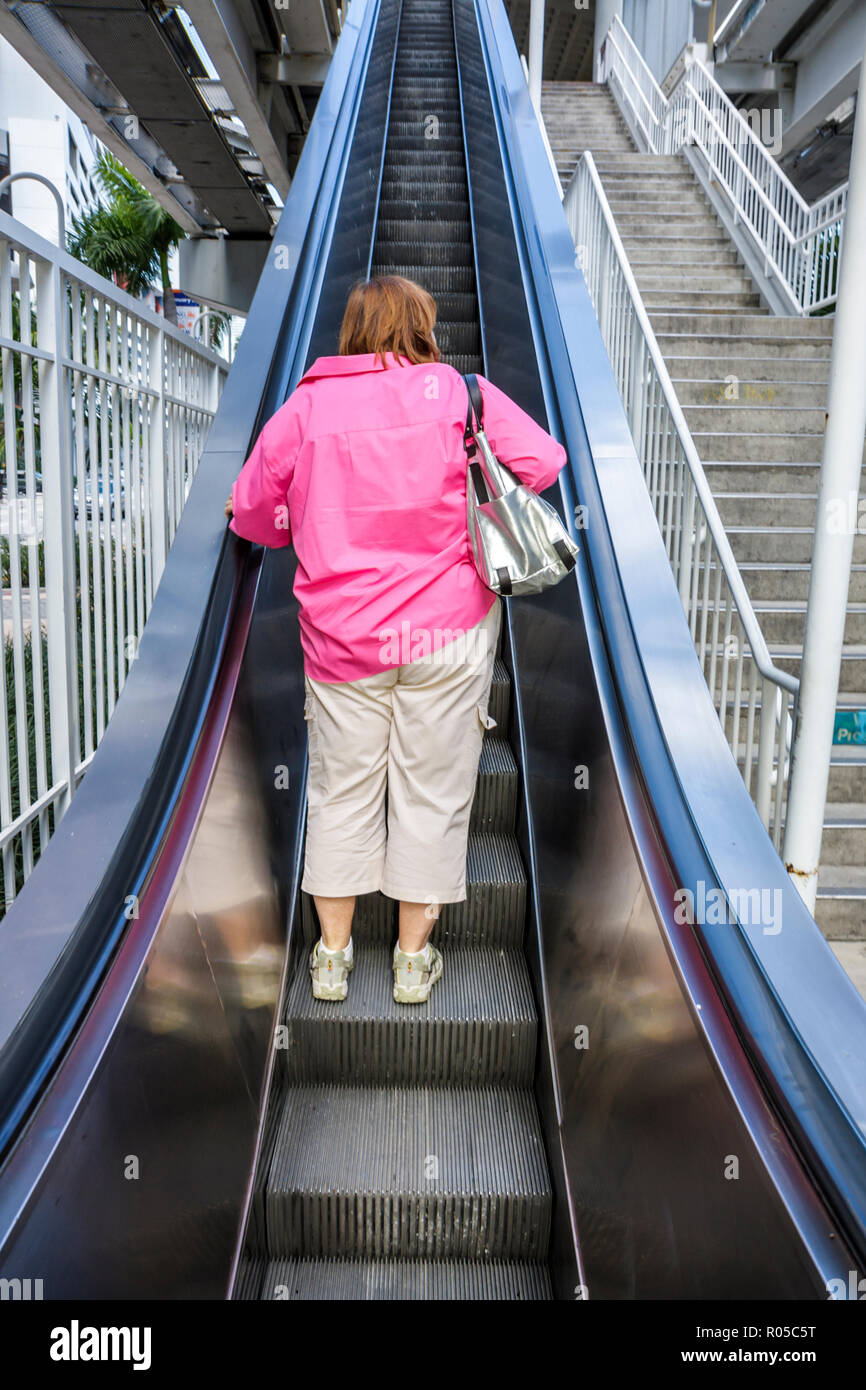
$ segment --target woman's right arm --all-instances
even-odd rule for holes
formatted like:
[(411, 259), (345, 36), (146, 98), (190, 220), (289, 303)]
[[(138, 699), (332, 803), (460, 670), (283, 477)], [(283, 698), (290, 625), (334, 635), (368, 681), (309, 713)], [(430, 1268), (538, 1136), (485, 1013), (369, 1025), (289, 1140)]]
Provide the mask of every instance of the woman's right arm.
[(291, 541), (287, 495), (302, 437), (302, 428), (296, 403), (290, 398), (263, 428), (232, 489), (230, 529), (243, 538), (271, 548), (286, 547)]
[(566, 450), (543, 429), (506, 394), (479, 374), (478, 379), (484, 407), (484, 429), (493, 452), (525, 484), (537, 492), (542, 492), (553, 483), (567, 460)]

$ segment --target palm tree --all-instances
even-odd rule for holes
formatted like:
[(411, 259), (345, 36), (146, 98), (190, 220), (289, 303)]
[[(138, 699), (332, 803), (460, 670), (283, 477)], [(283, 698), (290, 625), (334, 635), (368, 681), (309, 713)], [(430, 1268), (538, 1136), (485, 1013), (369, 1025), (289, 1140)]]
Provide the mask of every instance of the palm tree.
[(80, 217), (74, 217), (68, 243), (69, 252), (103, 276), (121, 278), (132, 295), (145, 294), (158, 273), (162, 281), (165, 317), (177, 325), (177, 312), (168, 269), (169, 253), (186, 234), (175, 220), (108, 150), (103, 150), (97, 160), (96, 175), (108, 199), (107, 206), (99, 205)]

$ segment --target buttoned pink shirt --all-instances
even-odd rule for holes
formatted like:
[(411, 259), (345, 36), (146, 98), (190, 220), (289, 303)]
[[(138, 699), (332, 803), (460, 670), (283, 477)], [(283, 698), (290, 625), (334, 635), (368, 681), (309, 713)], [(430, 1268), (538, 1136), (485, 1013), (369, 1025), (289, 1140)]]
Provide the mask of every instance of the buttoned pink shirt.
[[(427, 654), (483, 619), (495, 598), (479, 578), (472, 559), (466, 519), (466, 456), (463, 445), (468, 393), (458, 371), (442, 363), (411, 365), (386, 354), (386, 366), (373, 354), (318, 358), (286, 402), (264, 427), (233, 488), (233, 532), (270, 548), (294, 544), (298, 562), (293, 591), (298, 599), (305, 670), (310, 679), (346, 683)], [(565, 450), (499, 389), (479, 375), (486, 434), (495, 453), (525, 484), (540, 492), (553, 482), (566, 461)]]

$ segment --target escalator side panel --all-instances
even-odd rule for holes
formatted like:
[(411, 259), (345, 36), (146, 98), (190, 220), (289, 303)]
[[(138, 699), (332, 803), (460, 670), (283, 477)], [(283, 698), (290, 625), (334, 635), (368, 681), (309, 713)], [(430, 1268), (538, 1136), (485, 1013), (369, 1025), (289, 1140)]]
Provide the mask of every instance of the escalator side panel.
[[(643, 797), (612, 681), (588, 548), (585, 543), (575, 579), (538, 598), (510, 600), (517, 739), (526, 796), (520, 844), (532, 869), (537, 931), (527, 944), (550, 1050), (555, 1096), (545, 1096), (543, 1068), (538, 1092), (550, 1155), (563, 1155), (564, 1179), (552, 1252), (557, 1293), (574, 1297), (574, 1260), (562, 1228), (569, 1189), (576, 1212), (581, 1265), (591, 1297), (821, 1297), (824, 1287), (806, 1238), (791, 1221), (790, 1201), (815, 1234), (821, 1209), (751, 1077), (735, 1075), (742, 1057), (722, 1012), (712, 1048), (693, 1009), (696, 982), (710, 1001), (715, 989), (695, 949), (673, 960), (658, 921), (659, 905), (672, 902), (674, 885)], [(541, 419), (545, 401), (553, 432), (563, 431), (560, 409), (574, 393), (564, 375), (553, 390), (545, 354), (545, 333), (555, 327), (556, 303), (545, 302), (544, 317), (535, 301), (525, 242), (519, 280), (528, 286), (525, 304), (515, 306), (516, 249), (508, 244), (509, 186), (502, 167), (500, 133), (478, 101), (467, 125), (469, 160), (479, 233), (479, 269), (490, 373)], [(510, 96), (500, 73), (488, 77), (472, 0), (456, 0), (458, 42), (467, 103), (487, 80), (511, 121)], [(573, 471), (579, 457), (585, 473), (596, 466), (573, 408), (566, 437)], [(762, 1134), (777, 1136), (776, 1172), (768, 1172)], [(725, 1155), (738, 1156), (738, 1181), (724, 1180)], [(566, 478), (560, 505), (567, 513), (576, 499)], [(526, 367), (537, 352), (547, 383)], [(549, 176), (543, 161), (534, 171), (540, 181)], [(753, 1108), (746, 1117), (739, 1108), (745, 1095)], [(792, 1181), (783, 1198), (775, 1184)]]
[[(97, 902), (103, 878), (102, 841), (111, 839), (122, 933), (107, 974), (63, 1059), (4, 1165), (0, 1182), (0, 1269), (5, 1277), (41, 1277), (46, 1297), (225, 1297), (230, 1278), (261, 1125), (263, 1089), (267, 1084), (303, 819), (306, 740), (301, 718), (291, 719), (302, 671), (291, 561), (270, 568), (247, 544), (225, 535), (223, 501), (260, 419), (270, 415), (301, 372), (315, 304), (316, 276), (329, 248), (329, 208), (339, 182), (362, 93), (379, 0), (355, 0), (276, 238), (291, 248), (289, 271), (269, 262), (172, 550), (141, 649), (114, 718), (75, 801), (15, 907), (26, 928), (29, 905), (54, 894), (39, 925), (63, 923), (79, 889)], [(149, 796), (159, 797), (165, 824), (157, 844), (147, 844), (146, 875), (140, 897), (124, 872), (143, 846), (130, 841), (122, 800), (147, 806)], [(146, 782), (142, 738), (170, 740), (166, 710), (180, 711), (178, 754), (186, 767), (179, 787)], [(98, 836), (76, 838), (89, 793), (102, 801)], [(51, 855), (72, 854), (73, 878), (51, 885)], [(224, 651), (201, 648), (208, 621), (224, 636)], [(211, 678), (204, 690), (192, 678), (190, 663), (210, 660)], [(78, 932), (105, 925), (78, 921)]]
[[(239, 669), (246, 631), (237, 624), (231, 653), (209, 711), (204, 738), (217, 763), (208, 787), (191, 780), (156, 877), (165, 876), (169, 902), (152, 937), (147, 912), (133, 920), (112, 971), (113, 986), (127, 997), (121, 1020), (113, 1025), (114, 996), (102, 992), (40, 1108), (40, 1124), (30, 1126), (5, 1167), (2, 1188), (4, 1209), (23, 1199), (24, 1211), (3, 1251), (4, 1277), (42, 1277), (45, 1298), (223, 1298), (257, 1134), (260, 1090), (273, 1035), (274, 1012), (284, 957), (284, 936), (268, 853), (269, 837), (252, 740), (253, 710), (232, 676)], [(46, 1160), (39, 1147), (49, 1139), (52, 1159), (36, 1192), (27, 1200), (29, 1170)], [(69, 1092), (78, 1098), (71, 1120), (64, 1115)]]

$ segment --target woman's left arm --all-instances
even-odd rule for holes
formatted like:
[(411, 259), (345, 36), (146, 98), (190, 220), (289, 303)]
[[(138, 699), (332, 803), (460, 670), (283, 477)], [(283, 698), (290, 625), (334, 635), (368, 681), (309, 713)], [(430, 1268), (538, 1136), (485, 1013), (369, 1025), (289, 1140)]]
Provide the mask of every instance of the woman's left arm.
[(234, 484), (226, 508), (227, 515), (231, 515), (230, 529), (243, 538), (271, 548), (286, 547), (291, 541), (287, 494), (303, 435), (296, 404), (290, 398), (263, 428), (250, 455)]

